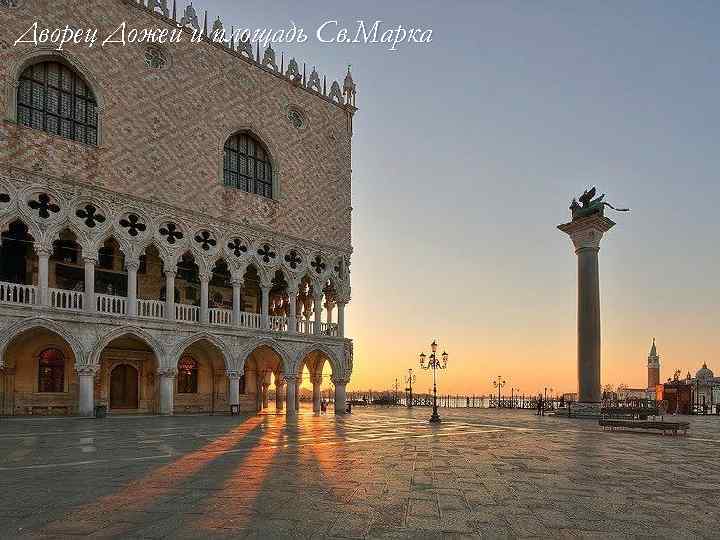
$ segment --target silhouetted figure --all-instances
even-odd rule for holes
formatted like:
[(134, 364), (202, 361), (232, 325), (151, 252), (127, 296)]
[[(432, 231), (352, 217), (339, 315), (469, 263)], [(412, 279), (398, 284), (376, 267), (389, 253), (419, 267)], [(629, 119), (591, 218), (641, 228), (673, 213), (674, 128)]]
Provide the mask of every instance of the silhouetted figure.
[(544, 404), (542, 395), (539, 395), (537, 402), (537, 415), (542, 416), (544, 416)]

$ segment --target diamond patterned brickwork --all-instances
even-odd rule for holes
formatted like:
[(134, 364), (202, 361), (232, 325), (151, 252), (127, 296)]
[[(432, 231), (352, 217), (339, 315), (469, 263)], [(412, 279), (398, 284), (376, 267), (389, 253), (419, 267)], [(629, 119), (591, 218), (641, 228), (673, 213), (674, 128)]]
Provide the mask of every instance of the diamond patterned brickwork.
[[(66, 57), (72, 59), (98, 88), (99, 98), (104, 104), (100, 147), (91, 147), (15, 125), (10, 102), (13, 80), (21, 65), (35, 51), (31, 43), (0, 49), (0, 80), (5, 90), (0, 95), (0, 161), (23, 169), (39, 168), (43, 174), (69, 179), (203, 213), (215, 217), (267, 227), (277, 232), (344, 248), (350, 248), (351, 142), (348, 112), (209, 44), (191, 44), (187, 38), (183, 43), (166, 46), (166, 53), (172, 58), (165, 69), (153, 70), (145, 65), (145, 45), (109, 45), (105, 48), (66, 45)], [(99, 27), (99, 36), (107, 36), (124, 20), (133, 28), (163, 27), (166, 23), (120, 0), (66, 0), (58, 2), (30, 2), (5, 14), (0, 39), (11, 44), (38, 18), (41, 27), (71, 26), (77, 28)], [(249, 128), (267, 144), (279, 175), (279, 200), (271, 200), (222, 186), (222, 150), (225, 139), (235, 131)], [(287, 119), (288, 105), (303, 112), (308, 127), (300, 132)]]

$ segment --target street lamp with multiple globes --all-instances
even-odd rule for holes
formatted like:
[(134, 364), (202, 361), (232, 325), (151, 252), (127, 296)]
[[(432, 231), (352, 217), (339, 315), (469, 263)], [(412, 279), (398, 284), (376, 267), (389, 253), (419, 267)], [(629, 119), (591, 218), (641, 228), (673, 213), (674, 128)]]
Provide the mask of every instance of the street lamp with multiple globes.
[(497, 376), (495, 380), (493, 380), (493, 386), (498, 389), (498, 397), (497, 408), (499, 409), (501, 406), (501, 389), (506, 385), (506, 381), (500, 376)]
[[(438, 346), (435, 340), (431, 343), (431, 354), (428, 358), (424, 353), (420, 353), (419, 357), (420, 361), (420, 367), (425, 370), (432, 369), (433, 373), (433, 411), (430, 420), (431, 423), (440, 423), (441, 420), (437, 411), (437, 397), (436, 374), (436, 370), (441, 369), (447, 369), (448, 354), (444, 351), (441, 356), (442, 362), (437, 357), (436, 353)], [(427, 366), (425, 363), (427, 357)]]
[(413, 400), (412, 385), (416, 380), (416, 376), (413, 372), (413, 368), (408, 368), (408, 375), (405, 376), (406, 388), (406, 392), (409, 392), (409, 398), (407, 403), (407, 407), (411, 408), (413, 405)]

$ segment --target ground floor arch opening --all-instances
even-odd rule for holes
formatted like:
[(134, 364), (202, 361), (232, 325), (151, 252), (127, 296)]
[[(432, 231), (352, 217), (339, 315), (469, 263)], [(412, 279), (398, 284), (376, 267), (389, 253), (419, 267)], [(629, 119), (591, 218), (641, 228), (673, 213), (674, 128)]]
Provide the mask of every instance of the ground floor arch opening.
[(173, 409), (175, 414), (210, 413), (222, 412), (226, 413), (230, 410), (229, 395), (230, 378), (228, 377), (226, 359), (219, 347), (207, 339), (201, 338), (181, 350), (174, 367), (177, 371), (174, 387), (174, 400)]

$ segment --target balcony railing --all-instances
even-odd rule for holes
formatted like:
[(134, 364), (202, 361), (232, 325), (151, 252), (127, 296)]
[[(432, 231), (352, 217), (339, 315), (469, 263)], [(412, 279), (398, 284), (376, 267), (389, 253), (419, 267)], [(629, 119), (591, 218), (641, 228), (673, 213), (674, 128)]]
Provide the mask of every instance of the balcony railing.
[(37, 287), (30, 285), (26, 285), (0, 282), (0, 303), (6, 304), (23, 305), (34, 305), (38, 303), (38, 292)]
[(127, 315), (127, 298), (125, 297), (116, 296), (101, 294), (96, 294), (96, 304), (97, 312), (106, 314), (119, 315)]
[[(260, 331), (264, 328), (262, 314), (240, 311), (238, 321), (234, 321), (233, 310), (221, 308), (209, 308), (208, 313), (208, 324), (229, 327), (238, 327)], [(0, 282), (0, 304), (35, 306), (41, 304), (40, 291), (38, 286)], [(84, 311), (85, 292), (48, 288), (48, 307), (69, 311)], [(129, 312), (128, 300), (126, 297), (95, 293), (95, 306), (97, 313), (118, 316), (127, 316)], [(166, 301), (143, 299), (137, 298), (137, 316), (145, 319), (166, 320)], [(175, 306), (175, 320), (179, 322), (200, 323), (200, 307), (178, 303)], [(288, 316), (268, 316), (268, 330), (275, 332), (288, 332), (290, 328)], [(310, 335), (314, 333), (315, 321), (300, 318), (296, 325), (297, 333)], [(335, 337), (339, 335), (338, 325), (333, 323), (320, 323), (320, 335)]]
[(165, 312), (166, 302), (158, 300), (137, 299), (137, 311), (138, 317), (156, 319), (165, 319)]
[(49, 301), (50, 307), (63, 310), (78, 311), (82, 311), (83, 307), (84, 293), (79, 291), (74, 291), (50, 288), (49, 291)]
[(211, 308), (208, 310), (209, 322), (210, 324), (226, 326), (232, 326), (232, 310), (225, 309), (221, 308)]

